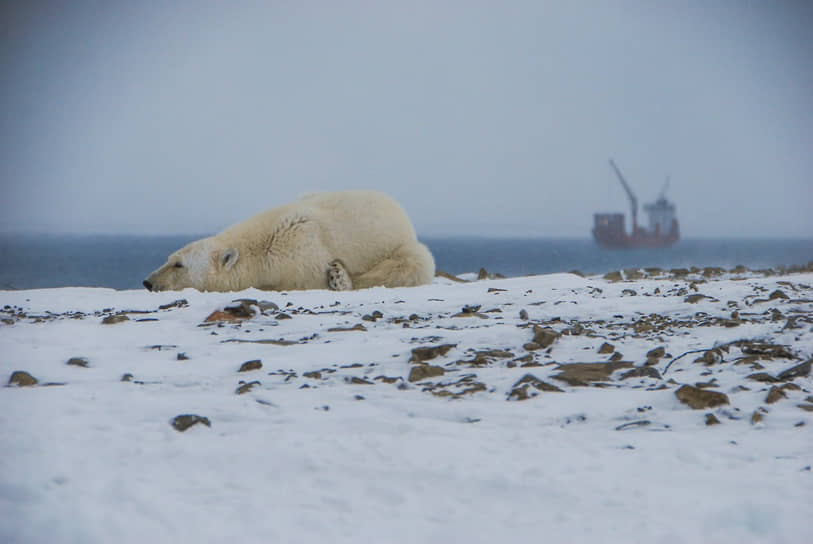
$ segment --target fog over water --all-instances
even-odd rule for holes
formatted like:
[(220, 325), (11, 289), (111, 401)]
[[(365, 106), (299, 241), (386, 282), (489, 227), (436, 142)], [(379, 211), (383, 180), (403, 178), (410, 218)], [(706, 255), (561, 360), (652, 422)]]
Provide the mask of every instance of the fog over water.
[(606, 161), (613, 156), (643, 204), (656, 199), (668, 174), (684, 237), (812, 237), (813, 228), (813, 3), (736, 0), (674, 2), (627, 1), (441, 2), (6, 2), (0, 10), (0, 126), (0, 232), (209, 233), (309, 191), (367, 187), (389, 193), (404, 205), (422, 236), (470, 235), (588, 237), (596, 211), (629, 212), (626, 197)]

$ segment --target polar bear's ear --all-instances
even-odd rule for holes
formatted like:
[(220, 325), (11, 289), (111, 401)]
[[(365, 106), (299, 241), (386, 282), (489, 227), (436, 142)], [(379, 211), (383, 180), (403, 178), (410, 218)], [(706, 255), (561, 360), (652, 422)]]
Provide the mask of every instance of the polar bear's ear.
[(219, 260), (221, 267), (225, 270), (230, 270), (238, 260), (239, 254), (238, 250), (235, 248), (231, 248), (224, 251), (220, 254)]

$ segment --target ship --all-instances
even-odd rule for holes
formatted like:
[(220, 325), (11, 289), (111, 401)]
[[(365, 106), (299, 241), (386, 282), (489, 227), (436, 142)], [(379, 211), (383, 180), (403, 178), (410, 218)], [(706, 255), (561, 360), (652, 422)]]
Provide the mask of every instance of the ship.
[(668, 177), (663, 190), (654, 203), (642, 206), (648, 215), (648, 227), (638, 226), (638, 202), (636, 197), (620, 170), (611, 158), (610, 165), (621, 183), (629, 198), (632, 214), (632, 233), (626, 233), (625, 222), (625, 217), (623, 213), (594, 213), (594, 225), (592, 232), (594, 238), (599, 247), (603, 249), (658, 248), (669, 247), (680, 239), (679, 226), (675, 211), (675, 205), (667, 200), (665, 194), (669, 184)]

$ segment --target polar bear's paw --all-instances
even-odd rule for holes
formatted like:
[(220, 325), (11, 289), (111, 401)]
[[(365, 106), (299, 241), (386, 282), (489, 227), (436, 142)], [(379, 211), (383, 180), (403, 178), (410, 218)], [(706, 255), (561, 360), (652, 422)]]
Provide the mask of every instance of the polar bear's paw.
[(353, 286), (350, 276), (347, 272), (340, 260), (335, 260), (329, 264), (327, 273), (329, 290), (341, 291), (352, 290)]

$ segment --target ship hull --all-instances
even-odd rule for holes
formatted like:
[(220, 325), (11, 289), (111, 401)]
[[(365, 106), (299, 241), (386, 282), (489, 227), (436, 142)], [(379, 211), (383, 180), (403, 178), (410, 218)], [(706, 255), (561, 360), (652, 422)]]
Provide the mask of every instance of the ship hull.
[(603, 249), (627, 249), (644, 248), (653, 249), (670, 247), (679, 240), (679, 236), (676, 232), (667, 236), (659, 236), (641, 232), (631, 235), (621, 232), (604, 231), (597, 229), (593, 229), (593, 233), (594, 239), (599, 247)]

